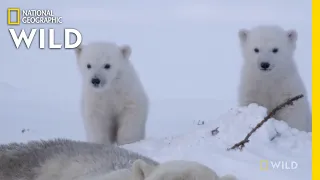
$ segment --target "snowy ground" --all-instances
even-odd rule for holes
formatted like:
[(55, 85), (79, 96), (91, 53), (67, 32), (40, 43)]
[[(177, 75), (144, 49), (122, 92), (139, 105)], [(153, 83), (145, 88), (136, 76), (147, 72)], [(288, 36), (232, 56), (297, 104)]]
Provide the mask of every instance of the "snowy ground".
[[(175, 136), (169, 136), (165, 138), (151, 138), (135, 144), (125, 145), (125, 147), (134, 151), (142, 153), (160, 162), (175, 159), (193, 160), (204, 164), (212, 168), (222, 175), (229, 173), (237, 175), (240, 180), (268, 180), (273, 179), (277, 180), (288, 179), (294, 180), (311, 179), (311, 133), (299, 132), (295, 129), (288, 128), (287, 124), (272, 119), (254, 134), (245, 148), (241, 151), (227, 151), (226, 149), (231, 147), (236, 143), (243, 139), (247, 134), (266, 114), (266, 109), (253, 104), (248, 107), (237, 108), (229, 110), (218, 118), (209, 121), (194, 128), (194, 130), (184, 134)], [(261, 167), (266, 168), (265, 163), (259, 164), (265, 160), (268, 162), (268, 170), (262, 170)], [(271, 138), (276, 136), (277, 132), (283, 134), (270, 141)], [(211, 132), (218, 127), (218, 134)]]
[[(266, 109), (253, 104), (248, 107), (232, 108), (229, 104), (214, 100), (179, 100), (169, 99), (152, 102), (152, 108), (147, 128), (148, 138), (143, 141), (123, 146), (126, 148), (143, 154), (161, 162), (176, 159), (195, 160), (212, 168), (219, 174), (231, 173), (238, 176), (240, 180), (279, 180), (288, 179), (292, 180), (311, 179), (311, 133), (300, 132), (290, 128), (284, 123), (272, 120), (268, 122), (254, 134), (242, 152), (225, 150), (244, 138), (254, 125), (266, 115)], [(37, 139), (48, 139), (58, 137), (62, 137), (80, 140), (84, 140), (84, 132), (77, 103), (72, 103), (56, 97), (51, 98), (42, 94), (24, 91), (4, 83), (0, 83), (0, 120), (7, 120), (4, 126), (0, 126), (0, 143), (5, 143), (13, 141), (24, 142)], [(269, 160), (269, 168), (266, 172), (260, 169), (260, 160)], [(276, 167), (272, 168), (272, 163), (285, 163), (288, 165)], [(276, 136), (276, 131), (282, 134), (270, 142), (271, 138)], [(218, 128), (218, 134), (212, 134), (212, 130)]]

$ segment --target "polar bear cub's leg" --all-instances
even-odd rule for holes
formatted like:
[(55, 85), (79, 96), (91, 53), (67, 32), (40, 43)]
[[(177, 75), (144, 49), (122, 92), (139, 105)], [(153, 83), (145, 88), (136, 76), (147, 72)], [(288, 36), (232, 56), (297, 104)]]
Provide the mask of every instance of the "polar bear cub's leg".
[(113, 144), (115, 141), (115, 133), (116, 135), (115, 128), (115, 122), (113, 117), (109, 115), (108, 116), (104, 115), (96, 114), (94, 115), (89, 116), (91, 117), (86, 117), (84, 121), (86, 130), (87, 138), (88, 141), (91, 142), (96, 143), (110, 145), (108, 144)]
[(118, 145), (121, 145), (128, 144), (142, 140), (145, 136), (145, 132), (146, 120), (148, 115), (147, 110), (140, 107), (131, 107), (129, 108), (125, 108), (117, 118), (117, 123), (118, 129), (117, 127), (116, 141)]

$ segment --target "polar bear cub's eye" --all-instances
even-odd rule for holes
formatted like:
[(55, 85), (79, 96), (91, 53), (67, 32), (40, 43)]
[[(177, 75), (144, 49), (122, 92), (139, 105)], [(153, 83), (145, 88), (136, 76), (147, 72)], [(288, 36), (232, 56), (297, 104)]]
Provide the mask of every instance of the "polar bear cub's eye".
[(273, 53), (277, 53), (278, 52), (278, 48), (273, 48), (272, 51)]
[(254, 48), (254, 52), (257, 53), (259, 53), (259, 49), (258, 48)]
[(90, 69), (91, 67), (91, 65), (89, 64), (87, 64), (87, 68)]
[(109, 64), (105, 64), (104, 68), (106, 69), (110, 69), (111, 67), (111, 65)]

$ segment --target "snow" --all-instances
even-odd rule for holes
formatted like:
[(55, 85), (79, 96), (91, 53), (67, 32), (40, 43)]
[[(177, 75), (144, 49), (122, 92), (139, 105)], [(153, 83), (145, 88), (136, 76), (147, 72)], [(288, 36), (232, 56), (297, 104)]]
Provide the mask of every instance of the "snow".
[[(162, 162), (175, 159), (176, 160), (182, 159), (196, 161), (204, 164), (212, 168), (222, 175), (229, 173), (236, 175), (241, 180), (253, 180), (257, 179), (264, 180), (274, 179), (278, 180), (285, 179), (311, 179), (311, 133), (301, 132), (295, 129), (288, 127), (286, 123), (273, 119), (271, 119), (255, 132), (250, 139), (250, 142), (246, 144), (242, 151), (236, 150), (226, 150), (243, 139), (252, 128), (266, 116), (266, 108), (252, 104), (247, 107), (234, 108), (226, 112), (216, 119), (195, 127), (193, 131), (175, 136), (169, 136), (165, 138), (150, 138), (137, 143), (126, 145), (123, 147), (141, 153), (158, 161)], [(268, 171), (260, 170), (260, 161), (266, 160), (270, 163)], [(280, 167), (273, 169), (271, 163), (287, 163), (288, 165), (283, 169)], [(297, 168), (289, 166), (292, 163), (297, 164)], [(218, 127), (218, 133), (211, 133)], [(276, 136), (277, 132), (282, 135)], [(271, 141), (274, 136), (275, 138)]]
[[(129, 44), (133, 47), (132, 61), (138, 71), (150, 97), (151, 103), (149, 119), (147, 125), (147, 139), (123, 147), (143, 154), (161, 162), (176, 159), (194, 160), (209, 166), (220, 175), (231, 173), (235, 175), (241, 180), (302, 180), (311, 180), (311, 134), (289, 128), (285, 122), (271, 119), (253, 134), (242, 151), (236, 150), (225, 150), (244, 138), (249, 131), (266, 115), (266, 109), (255, 104), (244, 107), (236, 107), (236, 92), (239, 76), (239, 68), (242, 62), (240, 56), (237, 34), (238, 29), (265, 23), (279, 24), (285, 28), (295, 28), (299, 34), (296, 56), (297, 64), (308, 91), (310, 100), (311, 94), (311, 1), (292, 1), (288, 3), (272, 0), (264, 2), (250, 0), (245, 2), (223, 1), (172, 1), (166, 0), (155, 2), (140, 0), (120, 4), (115, 1), (109, 1), (108, 6), (97, 1), (81, 1), (73, 2), (58, 0), (50, 2), (31, 1), (27, 3), (17, 0), (4, 1), (3, 7), (18, 7), (31, 9), (52, 7), (55, 14), (63, 16), (64, 25), (51, 26), (35, 25), (31, 27), (57, 28), (57, 41), (61, 40), (63, 27), (75, 27), (81, 31), (85, 43), (99, 39), (104, 39)], [(38, 139), (67, 138), (78, 140), (86, 140), (80, 113), (80, 91), (81, 83), (73, 52), (69, 50), (38, 50), (36, 42), (29, 51), (23, 47), (17, 51), (3, 22), (0, 32), (2, 55), (0, 62), (0, 143), (21, 142)], [(271, 165), (278, 162), (287, 163), (287, 168), (296, 163), (299, 166), (295, 169), (272, 168)], [(260, 169), (260, 161), (268, 160), (270, 170), (264, 171)], [(32, 26), (19, 26), (14, 29), (28, 29)], [(211, 132), (218, 127), (218, 133)]]

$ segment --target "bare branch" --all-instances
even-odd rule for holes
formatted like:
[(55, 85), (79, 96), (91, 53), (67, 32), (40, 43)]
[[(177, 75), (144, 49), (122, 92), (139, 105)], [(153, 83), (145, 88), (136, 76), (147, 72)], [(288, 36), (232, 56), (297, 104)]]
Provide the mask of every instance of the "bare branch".
[(258, 129), (266, 122), (271, 118), (280, 110), (288, 105), (293, 105), (293, 102), (298, 100), (303, 97), (304, 97), (303, 94), (301, 94), (299, 95), (289, 99), (283, 103), (279, 105), (270, 112), (261, 122), (256, 125), (256, 127), (251, 130), (246, 136), (243, 140), (235, 144), (230, 148), (226, 149), (229, 151), (230, 150), (240, 149), (241, 151), (245, 145), (245, 144), (249, 142), (249, 139), (254, 132)]

